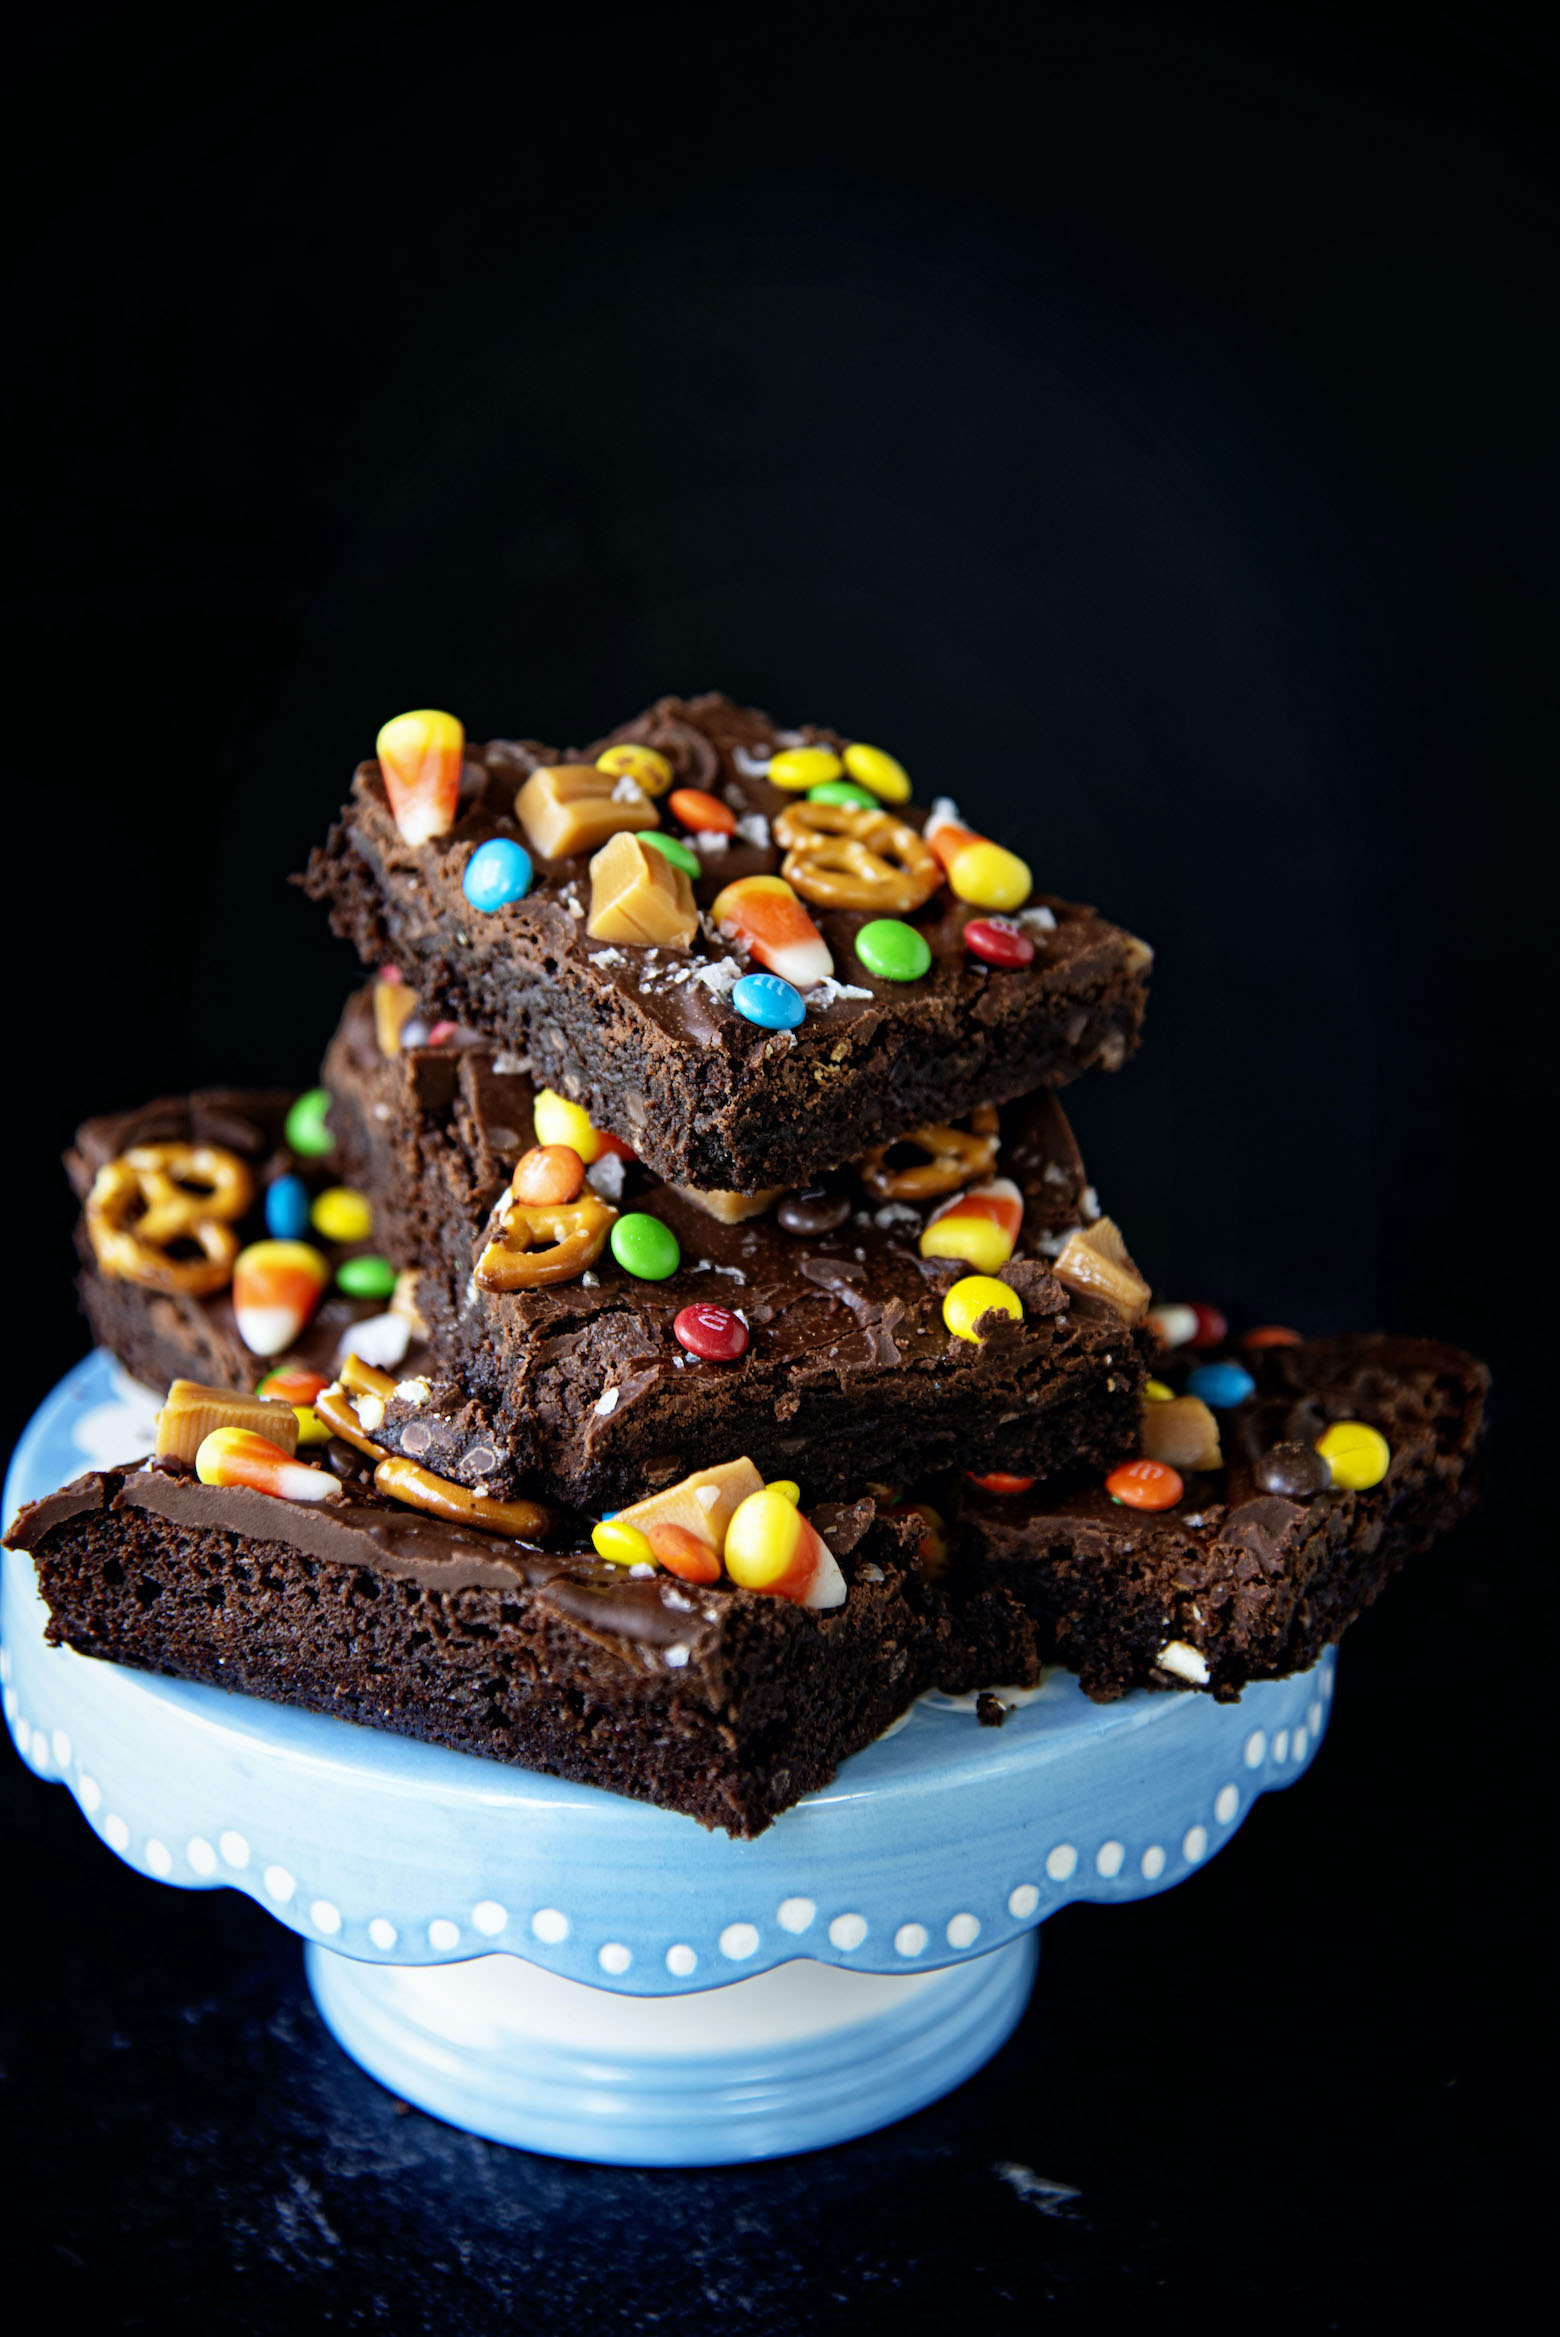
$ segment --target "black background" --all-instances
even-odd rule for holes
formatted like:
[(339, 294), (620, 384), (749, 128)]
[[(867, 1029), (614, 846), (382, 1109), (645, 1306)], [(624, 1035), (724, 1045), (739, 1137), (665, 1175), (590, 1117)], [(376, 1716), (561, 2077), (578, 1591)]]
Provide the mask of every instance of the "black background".
[[(142, 1884), (7, 1756), (9, 2264), (113, 2328), (850, 2327), (1216, 2325), (1355, 2330), (1505, 2294), (1539, 2214), (1522, 2128), (1541, 2086), (1535, 1785), (1547, 1742), (1551, 1255), (1531, 1136), (1548, 1088), (1555, 698), (1554, 56), (1502, 8), (900, 7), (738, 9), (289, 11), (191, 20), (55, 10), (13, 58), (7, 466), (16, 512), (7, 597), (12, 1424), (86, 1345), (69, 1301), (69, 1205), (54, 1160), (79, 1116), (197, 1083), (310, 1076), (353, 969), (287, 886), (386, 715), (448, 704), (470, 730), (583, 741), (662, 691), (714, 688), (879, 741), (1031, 859), (1044, 886), (1096, 901), (1156, 943), (1158, 980), (1144, 1054), (1068, 1099), (1097, 1184), (1162, 1289), (1314, 1329), (1374, 1323), (1463, 1339), (1497, 1368), (1497, 1463), (1486, 1509), (1351, 1635), (1333, 1735), (1301, 1790), (1263, 1805), (1215, 1867), (1156, 1903), (1057, 1918), (1024, 2029), (987, 2073), (891, 2134), (784, 2166), (710, 2175), (613, 2173), (509, 2154), (399, 2111), (323, 2039), (289, 1938), (245, 1901)], [(1011, 2161), (1082, 2195), (1047, 2215), (993, 2170)]]

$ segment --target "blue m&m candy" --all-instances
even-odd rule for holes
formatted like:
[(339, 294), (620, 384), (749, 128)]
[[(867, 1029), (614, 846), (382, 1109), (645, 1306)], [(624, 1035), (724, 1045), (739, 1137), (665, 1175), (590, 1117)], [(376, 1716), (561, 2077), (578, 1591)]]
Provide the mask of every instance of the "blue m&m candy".
[(1187, 1392), (1214, 1409), (1228, 1409), (1238, 1406), (1255, 1392), (1255, 1382), (1252, 1376), (1237, 1363), (1221, 1362), (1197, 1367), (1188, 1375)]
[(275, 1179), (266, 1190), (264, 1209), (267, 1232), (273, 1239), (287, 1241), (301, 1240), (307, 1236), (310, 1226), (311, 1205), (308, 1191), (300, 1178), (289, 1175)]
[(806, 1010), (801, 994), (791, 983), (771, 973), (755, 973), (742, 977), (731, 990), (731, 1003), (735, 1010), (747, 1020), (767, 1029), (791, 1029), (803, 1022)]
[(477, 847), (469, 859), (462, 879), (464, 895), (477, 910), (488, 914), (527, 895), (533, 879), (532, 859), (523, 847), (509, 838), (492, 838)]

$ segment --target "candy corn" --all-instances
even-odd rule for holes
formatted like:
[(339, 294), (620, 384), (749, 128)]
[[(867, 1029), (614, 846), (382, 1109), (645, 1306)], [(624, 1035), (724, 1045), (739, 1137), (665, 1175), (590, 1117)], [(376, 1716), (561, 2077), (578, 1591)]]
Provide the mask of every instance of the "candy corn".
[(464, 726), (450, 714), (426, 709), (403, 714), (387, 723), (377, 735), (376, 752), (397, 829), (406, 842), (415, 846), (447, 833), (455, 823), (464, 750)]
[(820, 1610), (844, 1604), (848, 1589), (832, 1552), (783, 1491), (767, 1487), (748, 1496), (737, 1509), (726, 1532), (724, 1551), (726, 1572), (740, 1587), (786, 1598), (798, 1604)]
[(980, 908), (1009, 912), (1024, 904), (1032, 888), (1032, 875), (1025, 861), (961, 824), (954, 804), (941, 798), (933, 807), (924, 831), (924, 841), (947, 871), (950, 888), (958, 898)]
[(804, 991), (833, 975), (833, 960), (827, 944), (790, 885), (780, 876), (755, 876), (737, 880), (720, 891), (710, 913), (720, 931), (741, 941), (762, 966)]
[(196, 1474), (201, 1483), (218, 1486), (242, 1486), (279, 1499), (316, 1503), (342, 1500), (345, 1490), (341, 1482), (329, 1472), (292, 1460), (282, 1449), (254, 1431), (228, 1426), (211, 1431), (202, 1441), (195, 1458)]
[(269, 1240), (256, 1243), (241, 1251), (234, 1265), (232, 1296), (238, 1330), (248, 1349), (262, 1356), (276, 1355), (292, 1344), (312, 1316), (331, 1278), (329, 1265), (320, 1252), (303, 1242)]
[(635, 1157), (630, 1147), (614, 1136), (594, 1128), (583, 1108), (549, 1088), (537, 1091), (533, 1105), (533, 1122), (538, 1148), (569, 1147), (587, 1167), (607, 1153), (630, 1161)]
[(1022, 1222), (1024, 1203), (1021, 1189), (1010, 1179), (998, 1179), (972, 1188), (944, 1205), (926, 1224), (919, 1242), (920, 1254), (925, 1257), (944, 1257), (962, 1259), (984, 1274), (994, 1274), (1011, 1258)]

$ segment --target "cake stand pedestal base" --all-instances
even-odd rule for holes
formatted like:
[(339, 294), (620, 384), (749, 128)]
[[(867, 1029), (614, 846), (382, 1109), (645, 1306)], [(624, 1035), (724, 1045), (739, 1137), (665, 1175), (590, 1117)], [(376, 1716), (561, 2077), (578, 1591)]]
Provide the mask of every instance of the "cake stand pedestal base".
[(709, 2165), (766, 2158), (820, 2147), (871, 2132), (939, 2098), (985, 2063), (1010, 2034), (1027, 2004), (1039, 1953), (1033, 1932), (969, 1963), (912, 1975), (874, 1975), (797, 1960), (736, 1983), (681, 1997), (635, 1998), (574, 1981), (502, 1954), (448, 1966), (396, 1967), (357, 1962), (312, 1943), (307, 1950), (308, 1978), (321, 2014), (340, 2044), (368, 2073), (419, 2109), (489, 2139), (557, 2156), (628, 2165)]

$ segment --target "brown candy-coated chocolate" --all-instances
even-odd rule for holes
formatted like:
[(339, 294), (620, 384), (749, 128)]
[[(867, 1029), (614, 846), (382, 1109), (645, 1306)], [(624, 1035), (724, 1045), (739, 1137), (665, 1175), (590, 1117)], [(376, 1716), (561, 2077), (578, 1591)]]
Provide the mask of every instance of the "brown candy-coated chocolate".
[(779, 1226), (793, 1235), (815, 1237), (833, 1232), (843, 1225), (851, 1214), (851, 1202), (847, 1195), (819, 1186), (788, 1194), (781, 1201), (776, 1213)]
[(1322, 1456), (1311, 1447), (1303, 1443), (1285, 1440), (1274, 1444), (1257, 1460), (1253, 1469), (1254, 1479), (1264, 1492), (1294, 1499), (1310, 1499), (1331, 1486), (1331, 1471)]

